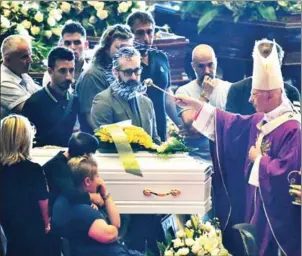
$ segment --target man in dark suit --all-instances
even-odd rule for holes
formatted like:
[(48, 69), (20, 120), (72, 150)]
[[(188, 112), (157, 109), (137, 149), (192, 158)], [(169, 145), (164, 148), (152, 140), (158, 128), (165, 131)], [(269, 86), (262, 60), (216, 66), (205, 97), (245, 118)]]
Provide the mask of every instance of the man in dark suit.
[[(250, 94), (251, 91), (253, 78), (249, 77), (233, 84), (230, 88), (228, 94), (226, 106), (226, 111), (243, 115), (247, 115), (255, 113), (256, 111), (253, 106), (253, 104), (249, 102)], [(298, 90), (293, 86), (287, 83), (284, 83), (285, 92), (288, 98), (293, 104), (295, 108), (300, 109), (300, 94)], [(263, 43), (259, 46), (261, 47), (260, 51), (263, 56), (268, 56), (270, 53), (270, 44), (274, 42), (264, 39), (263, 38)], [(281, 46), (277, 44), (278, 57), (281, 65), (284, 56), (284, 52), (281, 47)]]
[(140, 75), (142, 71), (141, 64), (141, 55), (134, 47), (122, 47), (113, 58), (113, 73), (115, 77), (115, 81), (105, 90), (96, 95), (93, 102), (91, 112), (92, 121), (94, 130), (100, 126), (114, 123), (126, 120), (131, 120), (132, 124), (143, 128), (152, 138), (154, 142), (159, 143), (160, 139), (157, 132), (155, 114), (152, 102), (150, 99), (143, 95), (147, 90), (146, 86), (140, 82)]

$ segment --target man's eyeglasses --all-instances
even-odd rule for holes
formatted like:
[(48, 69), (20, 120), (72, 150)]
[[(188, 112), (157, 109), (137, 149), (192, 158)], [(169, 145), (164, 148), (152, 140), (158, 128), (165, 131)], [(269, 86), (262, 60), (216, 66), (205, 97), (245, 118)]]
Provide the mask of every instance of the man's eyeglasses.
[(148, 29), (146, 30), (140, 29), (135, 31), (135, 36), (138, 37), (144, 37), (146, 33), (149, 37), (150, 36), (153, 35), (154, 31), (153, 29)]
[(140, 67), (133, 69), (126, 69), (124, 70), (118, 69), (118, 71), (123, 72), (124, 75), (128, 77), (131, 77), (133, 73), (137, 76), (140, 75), (141, 75), (142, 71), (142, 68)]

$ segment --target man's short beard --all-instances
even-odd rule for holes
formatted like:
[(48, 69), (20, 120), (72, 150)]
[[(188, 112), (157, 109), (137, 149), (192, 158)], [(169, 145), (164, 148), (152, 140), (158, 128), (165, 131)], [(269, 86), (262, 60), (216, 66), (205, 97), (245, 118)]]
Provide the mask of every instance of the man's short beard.
[(139, 81), (134, 80), (126, 82), (125, 82), (120, 78), (114, 83), (113, 83), (111, 87), (113, 91), (126, 100), (129, 100), (134, 98), (138, 94), (144, 94), (146, 91), (147, 90), (147, 86)]

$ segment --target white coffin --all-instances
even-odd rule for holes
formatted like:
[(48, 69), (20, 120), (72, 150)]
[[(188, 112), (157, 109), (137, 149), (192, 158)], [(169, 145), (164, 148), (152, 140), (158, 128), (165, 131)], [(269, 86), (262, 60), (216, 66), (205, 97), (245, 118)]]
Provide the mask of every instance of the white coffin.
[[(119, 209), (120, 213), (131, 213), (188, 214), (199, 214), (203, 215), (211, 209), (211, 198), (210, 194), (211, 188), (211, 177), (212, 167), (211, 165), (197, 160), (185, 154), (175, 154), (168, 158), (163, 158), (148, 152), (137, 152), (135, 155), (143, 173), (143, 177), (136, 176), (125, 172), (117, 154), (111, 154), (97, 153), (96, 156), (99, 166), (99, 174), (104, 179), (111, 194)], [(59, 149), (34, 149), (32, 153), (33, 157), (33, 161), (42, 165), (59, 152)], [(160, 196), (150, 193), (146, 193), (147, 190), (164, 196)], [(174, 193), (169, 193), (174, 190)]]

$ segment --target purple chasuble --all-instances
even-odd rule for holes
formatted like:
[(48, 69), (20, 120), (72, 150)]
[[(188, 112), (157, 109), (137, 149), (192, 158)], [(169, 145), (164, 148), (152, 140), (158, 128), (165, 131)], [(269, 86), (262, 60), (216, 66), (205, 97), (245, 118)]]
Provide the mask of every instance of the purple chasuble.
[(259, 113), (249, 116), (236, 115), (217, 109), (216, 114), (216, 143), (211, 143), (211, 151), (214, 167), (213, 182), (214, 204), (216, 214), (221, 223), (221, 227), (227, 231), (231, 231), (231, 227), (238, 223), (249, 223), (255, 227), (257, 240), (259, 248), (259, 255), (277, 255), (278, 247), (283, 254), (288, 256), (301, 255), (301, 207), (292, 204), (292, 198), (289, 194), (289, 184), (286, 176), (293, 170), (299, 170), (301, 165), (301, 128), (300, 123), (294, 120), (287, 121), (265, 136), (262, 142), (262, 148), (265, 154), (261, 159), (259, 170), (259, 188), (248, 183), (251, 168), (253, 164), (248, 157), (249, 149), (255, 144), (259, 131), (256, 126), (263, 117), (263, 113)]

